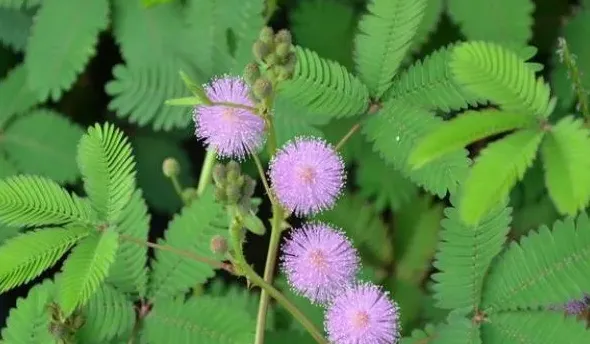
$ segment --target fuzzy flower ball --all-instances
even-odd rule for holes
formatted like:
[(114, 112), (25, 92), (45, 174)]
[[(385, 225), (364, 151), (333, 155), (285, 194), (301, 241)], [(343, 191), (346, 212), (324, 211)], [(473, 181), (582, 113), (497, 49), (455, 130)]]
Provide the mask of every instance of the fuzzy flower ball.
[(590, 308), (590, 294), (585, 294), (585, 295), (582, 299), (578, 300), (573, 300), (567, 303), (564, 307), (566, 314), (571, 315), (579, 315), (581, 314)]
[(394, 344), (399, 340), (401, 329), (399, 322), (399, 309), (396, 303), (388, 298), (388, 293), (383, 291), (380, 287), (367, 283), (361, 283), (350, 287), (345, 291), (334, 298), (326, 313), (325, 326), (330, 342), (336, 344)]
[[(220, 156), (242, 158), (247, 154), (258, 151), (264, 143), (265, 124), (263, 119), (247, 109), (217, 105), (199, 105), (194, 108), (193, 117), (196, 124), (196, 135), (208, 145), (214, 148)], [(249, 88), (241, 78), (228, 76), (213, 81), (211, 85), (205, 87), (206, 94), (213, 103), (222, 102), (228, 102), (253, 107), (253, 103), (249, 97)]]
[(315, 303), (327, 303), (335, 292), (343, 289), (354, 281), (359, 267), (359, 260), (357, 252), (345, 235), (339, 230), (320, 222), (307, 224), (300, 228), (293, 230), (290, 237), (282, 247), (282, 267), (289, 283), (296, 292), (308, 298)]
[(344, 163), (333, 147), (323, 140), (314, 138), (306, 138), (298, 137), (283, 147), (271, 160), (269, 171), (272, 187), (278, 199), (285, 208), (299, 216), (305, 216), (317, 214), (321, 211), (332, 207), (339, 195), (344, 185), (345, 180)]

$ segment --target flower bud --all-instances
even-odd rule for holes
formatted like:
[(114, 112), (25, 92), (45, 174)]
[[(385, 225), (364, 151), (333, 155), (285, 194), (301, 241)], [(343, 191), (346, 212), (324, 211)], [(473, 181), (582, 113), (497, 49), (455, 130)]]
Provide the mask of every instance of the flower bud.
[(259, 35), (259, 41), (269, 44), (273, 42), (274, 34), (274, 32), (272, 28), (270, 27), (264, 27), (261, 31)]
[(225, 203), (227, 201), (227, 197), (225, 189), (221, 187), (216, 187), (214, 191), (214, 195), (216, 200), (221, 203)]
[(259, 66), (255, 63), (250, 63), (248, 64), (247, 64), (244, 70), (244, 79), (249, 86), (253, 85), (256, 80), (260, 77), (260, 73)]
[(177, 160), (173, 158), (166, 158), (163, 163), (162, 167), (163, 173), (166, 177), (170, 178), (176, 176), (180, 173), (180, 166)]
[(225, 183), (226, 173), (226, 169), (224, 165), (219, 163), (214, 166), (213, 173), (212, 172), (214, 182), (218, 185), (222, 185)]
[(237, 204), (241, 197), (241, 188), (236, 185), (232, 184), (231, 184), (226, 187), (225, 192), (226, 190), (227, 203), (230, 204)]
[(294, 52), (290, 52), (285, 59), (285, 63), (283, 63), (283, 66), (291, 73), (293, 73), (294, 72), (297, 61), (297, 57), (295, 53)]
[(228, 252), (228, 243), (226, 239), (222, 236), (218, 235), (214, 235), (216, 236), (213, 236), (210, 242), (210, 247), (211, 251), (215, 254), (222, 255)]
[(279, 56), (274, 53), (272, 53), (268, 55), (264, 60), (268, 65), (272, 66), (277, 65), (280, 61), (280, 60)]
[(265, 99), (269, 97), (271, 95), (272, 91), (272, 85), (270, 81), (268, 79), (264, 78), (259, 78), (255, 83), (253, 87), (253, 91), (256, 98), (261, 99)]
[(256, 182), (253, 178), (247, 177), (243, 186), (242, 189), (243, 196), (248, 197), (248, 198), (252, 197), (255, 191), (256, 186)]
[(182, 191), (182, 196), (184, 200), (189, 201), (190, 201), (196, 198), (197, 196), (197, 190), (194, 188), (186, 188), (186, 189)]
[(290, 78), (292, 76), (292, 72), (291, 72), (284, 66), (277, 66), (276, 69), (277, 75), (277, 79), (280, 81), (286, 80)]
[(266, 43), (260, 41), (256, 41), (253, 45), (253, 53), (256, 59), (261, 60), (261, 61), (266, 59), (269, 54), (271, 54), (271, 46), (270, 46)]
[(292, 43), (292, 36), (289, 30), (283, 29), (282, 29), (275, 35), (274, 39), (276, 44), (285, 43), (290, 46)]
[(240, 173), (240, 164), (237, 162), (233, 160), (230, 160), (226, 165), (228, 175), (230, 172), (234, 174), (239, 175)]
[(277, 45), (275, 52), (278, 57), (282, 59), (288, 57), (291, 47), (289, 44), (285, 43), (281, 43)]

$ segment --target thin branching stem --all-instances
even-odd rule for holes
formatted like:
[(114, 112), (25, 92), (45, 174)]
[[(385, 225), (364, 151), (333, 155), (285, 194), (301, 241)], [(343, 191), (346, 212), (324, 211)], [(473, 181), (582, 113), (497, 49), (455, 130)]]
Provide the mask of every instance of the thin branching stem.
[(216, 153), (213, 148), (209, 148), (204, 159), (203, 165), (201, 170), (197, 187), (197, 197), (202, 197), (205, 191), (207, 186), (211, 183), (213, 170), (216, 160)]

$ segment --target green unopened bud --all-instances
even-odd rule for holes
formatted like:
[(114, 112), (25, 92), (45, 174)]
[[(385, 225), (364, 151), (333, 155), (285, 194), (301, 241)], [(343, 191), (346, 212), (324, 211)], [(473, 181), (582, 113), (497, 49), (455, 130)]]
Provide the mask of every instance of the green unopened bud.
[(291, 45), (292, 43), (292, 37), (291, 33), (287, 30), (286, 29), (282, 29), (275, 35), (274, 39), (276, 43), (276, 44), (285, 43), (288, 45)]
[(255, 58), (262, 61), (266, 59), (269, 54), (271, 54), (271, 46), (268, 44), (261, 41), (256, 41), (253, 45), (253, 53), (255, 57)]
[(162, 167), (163, 173), (166, 177), (170, 178), (176, 176), (180, 173), (180, 166), (177, 160), (173, 158), (166, 158), (163, 163)]
[(272, 91), (272, 84), (268, 79), (264, 78), (259, 78), (255, 83), (253, 87), (253, 91), (256, 98), (261, 99), (265, 99), (269, 97), (271, 95)]
[(268, 55), (264, 60), (267, 64), (267, 65), (272, 66), (277, 65), (280, 61), (280, 60), (279, 56), (274, 53), (272, 53)]
[[(236, 176), (240, 174), (240, 164), (237, 162), (233, 160), (232, 160), (228, 162), (226, 166), (227, 169), (228, 179), (230, 179), (228, 174), (232, 173), (232, 176)], [(237, 177), (233, 177), (234, 180)]]
[(245, 177), (244, 175), (240, 175), (235, 181), (235, 185), (241, 188), (241, 186), (242, 188), (245, 182)]
[(226, 167), (222, 164), (216, 164), (214, 167), (212, 175), (213, 175), (213, 179), (216, 185), (221, 185), (225, 184), (226, 172)]
[(290, 78), (292, 75), (292, 73), (284, 66), (278, 66), (276, 67), (277, 79), (280, 81), (286, 80)]
[(264, 27), (261, 31), (259, 35), (259, 39), (260, 41), (268, 44), (273, 42), (274, 34), (274, 32), (272, 28), (270, 27)]
[(227, 195), (225, 189), (220, 187), (216, 187), (214, 191), (215, 198), (217, 201), (221, 203), (225, 203), (227, 200)]
[(284, 67), (291, 73), (293, 73), (294, 72), (297, 61), (297, 57), (295, 53), (291, 51), (285, 59), (285, 61), (283, 64)]
[(227, 203), (230, 204), (237, 204), (241, 197), (241, 188), (236, 185), (227, 185), (225, 192), (226, 190)]
[(249, 86), (253, 85), (256, 80), (260, 77), (260, 72), (258, 64), (254, 63), (250, 63), (248, 64), (247, 64), (244, 70), (244, 79)]
[(213, 236), (210, 242), (210, 248), (211, 250), (214, 254), (223, 255), (228, 252), (228, 244), (227, 240), (223, 237), (219, 235), (214, 235), (216, 236)]
[(291, 48), (290, 44), (285, 43), (281, 43), (277, 45), (275, 52), (279, 58), (283, 59), (287, 58), (291, 49)]
[(245, 182), (242, 189), (243, 196), (248, 197), (248, 198), (252, 197), (255, 191), (256, 185), (256, 181), (252, 178), (249, 177), (245, 179)]
[(196, 198), (197, 196), (197, 190), (194, 188), (185, 188), (187, 189), (183, 190), (182, 195), (183, 199), (187, 201), (190, 201)]

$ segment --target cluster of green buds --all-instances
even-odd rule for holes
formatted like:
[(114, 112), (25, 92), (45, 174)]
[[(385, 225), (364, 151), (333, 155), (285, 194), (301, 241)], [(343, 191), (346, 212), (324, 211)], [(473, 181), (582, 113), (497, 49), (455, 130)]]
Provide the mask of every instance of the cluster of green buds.
[(279, 31), (275, 34), (272, 28), (265, 26), (262, 30), (258, 39), (253, 46), (253, 53), (257, 62), (248, 64), (245, 68), (244, 74), (244, 78), (247, 84), (252, 88), (255, 99), (260, 100), (268, 98), (273, 93), (273, 86), (279, 81), (287, 80), (292, 76), (295, 69), (296, 60), (296, 56), (293, 48), (291, 35), (289, 31), (284, 29)]
[(84, 325), (85, 319), (79, 311), (75, 311), (70, 317), (65, 317), (56, 303), (51, 303), (47, 306), (51, 317), (49, 328), (50, 332), (59, 343), (69, 344), (70, 343), (76, 343), (76, 334), (80, 328)]

